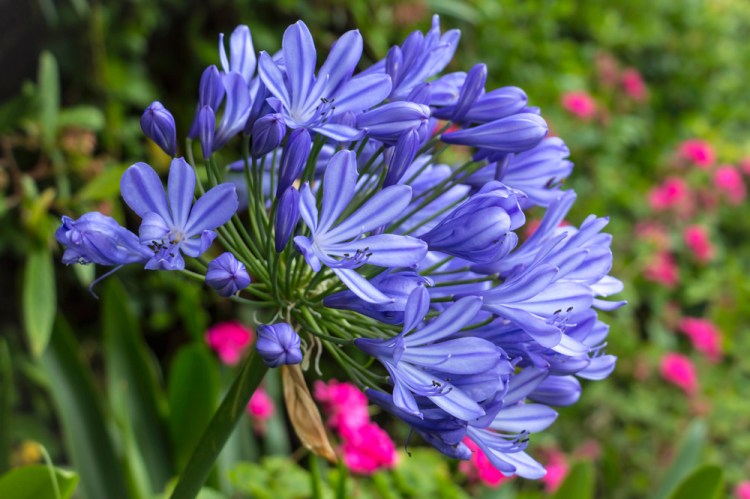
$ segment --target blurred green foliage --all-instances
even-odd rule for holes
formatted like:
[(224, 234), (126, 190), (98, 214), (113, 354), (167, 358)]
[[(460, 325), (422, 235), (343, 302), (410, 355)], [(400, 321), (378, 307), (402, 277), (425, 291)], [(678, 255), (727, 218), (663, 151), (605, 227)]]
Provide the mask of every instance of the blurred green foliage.
[[(168, 159), (142, 136), (138, 122), (141, 110), (158, 98), (174, 112), (181, 132), (190, 124), (200, 71), (216, 60), (217, 34), (243, 22), (251, 27), (256, 50), (276, 51), (284, 26), (302, 17), (326, 49), (342, 31), (358, 27), (366, 42), (363, 66), (380, 58), (413, 29), (428, 27), (431, 12), (440, 13), (444, 28), (460, 27), (463, 39), (450, 70), (465, 70), (478, 61), (489, 65), (489, 86), (520, 85), (570, 147), (576, 168), (569, 182), (580, 195), (570, 222), (578, 223), (587, 213), (610, 214), (616, 275), (625, 281), (629, 306), (612, 315), (609, 351), (620, 358), (617, 370), (608, 381), (587, 383), (580, 404), (563, 410), (555, 426), (532, 443), (532, 449), (559, 448), (585, 464), (574, 465), (558, 497), (696, 497), (689, 491), (704, 490), (707, 497), (750, 476), (750, 414), (747, 410), (750, 300), (746, 205), (721, 208), (701, 219), (712, 227), (718, 254), (713, 263), (698, 267), (683, 253), (677, 255), (684, 284), (668, 290), (645, 280), (642, 272), (654, 249), (633, 236), (637, 222), (653, 218), (646, 193), (670, 170), (677, 143), (692, 136), (710, 140), (723, 162), (736, 162), (750, 153), (746, 135), (750, 125), (750, 55), (745, 41), (750, 33), (750, 3), (740, 0), (512, 1), (506, 0), (367, 2), (344, 0), (213, 0), (208, 2), (150, 1), (38, 0), (33, 8), (46, 29), (43, 52), (25, 54), (39, 60), (38, 69), (12, 98), (0, 104), (0, 249), (6, 294), (0, 305), (0, 469), (34, 463), (36, 455), (22, 452), (27, 441), (41, 442), (55, 461), (73, 467), (80, 475), (80, 497), (149, 497), (164, 491), (168, 480), (181, 469), (231, 377), (204, 346), (202, 333), (213, 321), (255, 313), (223, 302), (181, 277), (125, 269), (103, 287), (99, 302), (85, 290), (94, 278), (92, 267), (62, 269), (53, 235), (61, 214), (75, 216), (95, 208), (127, 222), (118, 194), (120, 175), (127, 165), (143, 160), (163, 170)], [(283, 414), (276, 414), (264, 439), (257, 439), (247, 420), (241, 423), (202, 496), (307, 497), (311, 472), (287, 458), (290, 443)], [(346, 497), (543, 497), (540, 484), (515, 480), (495, 490), (467, 482), (452, 464), (434, 452), (414, 447), (395, 471), (346, 480)], [(716, 365), (698, 357), (701, 393), (691, 400), (658, 378), (658, 361), (663, 352), (688, 348), (667, 313), (675, 302), (682, 313), (710, 317), (723, 329), (724, 360)], [(636, 68), (647, 84), (648, 100), (637, 103), (601, 78), (604, 65)], [(73, 491), (78, 475), (33, 465), (0, 477), (0, 489), (45, 473), (56, 476), (61, 498)], [(560, 96), (571, 90), (587, 91), (596, 99), (598, 117), (586, 122), (564, 111)], [(323, 496), (332, 498), (340, 478), (335, 468), (324, 470)], [(710, 179), (693, 176), (693, 183), (707, 183)], [(272, 378), (267, 389), (279, 395)]]

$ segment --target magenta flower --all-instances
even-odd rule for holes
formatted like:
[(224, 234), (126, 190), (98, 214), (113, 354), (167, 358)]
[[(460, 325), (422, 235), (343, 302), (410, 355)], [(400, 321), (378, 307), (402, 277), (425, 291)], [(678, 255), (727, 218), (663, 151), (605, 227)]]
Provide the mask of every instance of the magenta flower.
[(670, 208), (686, 204), (689, 199), (690, 193), (687, 184), (682, 178), (676, 177), (669, 177), (664, 180), (662, 184), (649, 191), (648, 200), (651, 207), (654, 211), (663, 211)]
[(232, 321), (219, 323), (209, 328), (205, 334), (205, 340), (209, 347), (215, 351), (222, 363), (229, 365), (235, 365), (238, 363), (245, 351), (254, 340), (253, 332), (241, 323)]
[(349, 431), (343, 434), (344, 440), (342, 447), (344, 463), (352, 472), (369, 475), (379, 470), (392, 468), (397, 462), (398, 456), (395, 449), (395, 445), (386, 432), (375, 423), (369, 422), (355, 431)]
[(688, 357), (675, 353), (668, 353), (661, 358), (660, 369), (660, 373), (664, 379), (680, 388), (688, 395), (694, 395), (698, 389), (698, 380), (696, 370), (694, 364)]
[(721, 357), (721, 333), (717, 326), (712, 322), (706, 319), (690, 317), (683, 317), (679, 323), (679, 330), (689, 338), (696, 349), (707, 356), (712, 362), (718, 362)]
[(634, 68), (627, 68), (622, 73), (621, 78), (621, 82), (624, 92), (628, 97), (637, 102), (641, 102), (645, 101), (648, 95), (646, 85), (640, 73)]
[(563, 94), (561, 98), (562, 105), (565, 110), (575, 116), (583, 120), (590, 120), (596, 113), (596, 103), (591, 95), (584, 91), (571, 91)]
[(683, 237), (686, 245), (696, 259), (700, 262), (706, 263), (713, 259), (714, 255), (714, 248), (710, 240), (708, 230), (705, 226), (697, 225), (692, 225), (685, 228), (683, 232)]
[(275, 411), (275, 404), (263, 387), (258, 387), (253, 394), (246, 408), (247, 413), (255, 420), (259, 422), (263, 422), (266, 421), (272, 417)]
[(740, 172), (735, 168), (729, 165), (724, 165), (715, 170), (713, 178), (714, 186), (726, 196), (731, 204), (737, 205), (743, 202), (746, 196), (746, 188)]
[(368, 400), (364, 393), (353, 384), (332, 379), (328, 383), (318, 380), (314, 383), (314, 398), (322, 404), (328, 417), (327, 421), (328, 426), (340, 433), (353, 431), (369, 423)]
[(644, 275), (646, 279), (663, 285), (668, 288), (672, 288), (678, 284), (679, 280), (679, 269), (673, 256), (669, 252), (661, 251), (654, 255), (649, 263), (644, 270)]
[(734, 491), (734, 497), (737, 499), (750, 499), (750, 481), (743, 481), (738, 484)]
[(682, 142), (678, 147), (678, 156), (686, 160), (699, 168), (706, 169), (712, 166), (715, 161), (715, 154), (711, 145), (705, 141), (697, 139), (689, 139)]
[(569, 471), (569, 466), (566, 458), (564, 454), (557, 450), (550, 450), (548, 453), (548, 461), (545, 467), (547, 474), (539, 480), (545, 484), (545, 491), (549, 494), (555, 493), (565, 479)]

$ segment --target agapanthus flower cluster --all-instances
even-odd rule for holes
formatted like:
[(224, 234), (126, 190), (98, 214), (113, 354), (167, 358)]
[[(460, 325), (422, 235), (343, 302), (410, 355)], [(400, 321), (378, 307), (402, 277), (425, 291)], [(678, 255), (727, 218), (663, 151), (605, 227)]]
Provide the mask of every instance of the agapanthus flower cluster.
[[(184, 157), (178, 157), (169, 102), (153, 103), (142, 119), (144, 133), (173, 157), (166, 188), (153, 168), (140, 162), (127, 169), (121, 181), (122, 198), (141, 220), (137, 235), (102, 214), (88, 213), (76, 220), (65, 217), (56, 237), (66, 247), (64, 262), (115, 266), (136, 263), (149, 270), (179, 271), (203, 279), (222, 296), (276, 312), (277, 323), (258, 326), (257, 349), (270, 366), (295, 363), (324, 349), (373, 402), (410, 425), (425, 440), (448, 456), (468, 460), (476, 447), (501, 474), (540, 479), (546, 470), (525, 451), (531, 434), (546, 429), (558, 415), (552, 407), (574, 404), (582, 394), (579, 379), (603, 379), (614, 369), (615, 357), (604, 353), (608, 328), (597, 313), (623, 305), (603, 299), (622, 290), (621, 282), (609, 275), (612, 259), (606, 218), (588, 217), (579, 226), (562, 224), (577, 196), (561, 186), (573, 167), (563, 140), (548, 137), (547, 124), (519, 87), (487, 88), (487, 67), (479, 63), (465, 72), (447, 70), (461, 35), (456, 29), (442, 33), (437, 16), (426, 33), (416, 32), (362, 72), (363, 39), (357, 30), (346, 32), (331, 47), (327, 57), (320, 57), (307, 26), (300, 20), (285, 31), (279, 53), (255, 52), (249, 28), (240, 25), (226, 41), (220, 36), (219, 66), (209, 66), (201, 77), (195, 116), (184, 145)], [(533, 234), (525, 237), (528, 209), (545, 214)], [(370, 367), (359, 359), (366, 354), (379, 362)]]

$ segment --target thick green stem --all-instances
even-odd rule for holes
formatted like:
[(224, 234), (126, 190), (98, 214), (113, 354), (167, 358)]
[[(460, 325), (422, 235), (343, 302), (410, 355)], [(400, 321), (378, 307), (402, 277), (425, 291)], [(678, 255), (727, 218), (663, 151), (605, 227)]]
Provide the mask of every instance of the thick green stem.
[(196, 497), (207, 478), (217, 458), (240, 418), (244, 414), (247, 403), (263, 378), (268, 368), (259, 355), (253, 354), (249, 356), (202, 436), (187, 465), (180, 476), (170, 499), (191, 499)]

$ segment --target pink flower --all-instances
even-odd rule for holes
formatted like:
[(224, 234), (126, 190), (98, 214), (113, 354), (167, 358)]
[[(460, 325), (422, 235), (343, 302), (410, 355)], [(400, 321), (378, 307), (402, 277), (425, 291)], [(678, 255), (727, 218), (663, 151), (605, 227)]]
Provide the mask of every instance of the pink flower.
[(737, 205), (744, 201), (746, 194), (746, 188), (741, 175), (739, 171), (730, 165), (725, 165), (720, 167), (715, 171), (713, 179), (715, 187), (726, 195), (731, 203)]
[(395, 450), (395, 445), (386, 432), (374, 423), (369, 422), (355, 430), (347, 430), (341, 434), (344, 439), (342, 448), (344, 462), (351, 471), (368, 475), (381, 469), (390, 469), (396, 464), (398, 455)]
[(750, 499), (750, 481), (745, 481), (738, 484), (734, 491), (734, 495), (736, 499)]
[(685, 205), (689, 199), (689, 189), (686, 183), (682, 178), (676, 177), (669, 177), (664, 180), (662, 184), (654, 188), (649, 192), (648, 197), (649, 203), (652, 209), (656, 211), (663, 211), (667, 209), (681, 205)]
[(740, 159), (739, 167), (745, 175), (750, 175), (750, 157), (746, 157), (741, 160)]
[(254, 341), (254, 335), (252, 331), (239, 322), (230, 321), (217, 324), (208, 329), (205, 335), (205, 340), (209, 347), (216, 352), (222, 362), (227, 365), (234, 365), (238, 363), (247, 348)]
[(545, 489), (548, 494), (554, 493), (559, 487), (567, 476), (569, 469), (567, 461), (564, 454), (556, 450), (553, 450), (548, 453), (549, 457), (549, 461), (545, 466), (547, 473), (541, 480), (545, 485)]
[(625, 94), (635, 101), (638, 102), (644, 102), (647, 96), (647, 91), (645, 83), (642, 78), (641, 74), (634, 68), (626, 68), (622, 74), (622, 81), (621, 81)]
[(319, 380), (314, 383), (314, 397), (323, 405), (328, 416), (328, 425), (335, 430), (342, 434), (348, 430), (355, 430), (369, 423), (368, 398), (354, 385), (347, 382), (341, 382), (332, 379), (327, 383)]
[(706, 169), (712, 166), (715, 161), (715, 157), (714, 150), (708, 142), (697, 139), (690, 139), (682, 142), (678, 147), (678, 156), (687, 160), (700, 168)]
[(261, 421), (265, 421), (271, 418), (275, 411), (275, 406), (273, 401), (263, 387), (258, 387), (253, 394), (246, 408), (248, 414), (256, 420)]
[(678, 284), (679, 280), (679, 269), (672, 255), (664, 250), (656, 253), (651, 261), (644, 270), (644, 275), (646, 279), (662, 284), (668, 288), (672, 288)]
[(683, 232), (683, 237), (686, 245), (698, 261), (703, 262), (708, 262), (714, 257), (714, 249), (712, 244), (711, 244), (707, 228), (705, 226), (697, 225), (692, 225), (685, 228)]
[(589, 120), (596, 114), (596, 104), (593, 98), (585, 91), (571, 91), (563, 94), (561, 99), (563, 108), (570, 113), (584, 120)]
[(463, 441), (472, 451), (471, 458), (467, 461), (461, 461), (459, 464), (459, 469), (462, 473), (466, 474), (470, 481), (480, 481), (486, 485), (493, 488), (497, 488), (503, 483), (511, 479), (511, 477), (505, 476), (493, 466), (488, 458), (480, 448), (469, 438), (465, 437)]
[(679, 321), (679, 328), (685, 335), (689, 337), (694, 347), (699, 351), (703, 353), (713, 362), (718, 362), (721, 357), (720, 345), (721, 339), (721, 334), (718, 328), (710, 320), (690, 317), (685, 317)]
[(692, 395), (696, 393), (698, 387), (697, 374), (694, 365), (690, 359), (682, 355), (675, 353), (668, 353), (661, 359), (660, 371), (663, 378), (667, 381), (679, 387), (688, 395)]

